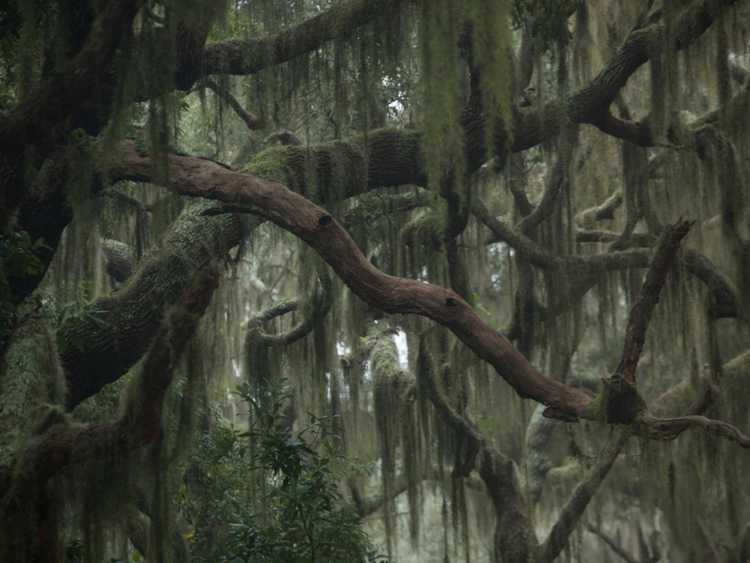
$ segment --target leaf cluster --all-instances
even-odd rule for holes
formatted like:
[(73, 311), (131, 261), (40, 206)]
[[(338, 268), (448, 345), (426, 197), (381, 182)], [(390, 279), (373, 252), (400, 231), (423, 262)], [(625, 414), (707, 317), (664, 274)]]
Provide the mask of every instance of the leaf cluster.
[(338, 454), (336, 441), (329, 431), (330, 420), (312, 417), (309, 425), (296, 433), (288, 423), (285, 414), (291, 395), (286, 382), (270, 379), (261, 391), (246, 384), (239, 386), (238, 395), (248, 404), (250, 429), (243, 432), (222, 423), (203, 437), (198, 448), (193, 474), (193, 486), (183, 491), (183, 507), (195, 529), (192, 538), (196, 560), (229, 563), (270, 563), (284, 561), (289, 563), (379, 561), (353, 509), (346, 506), (338, 485), (342, 475), (350, 469), (346, 460)]
[(513, 0), (512, 15), (514, 27), (518, 28), (529, 29), (532, 36), (541, 40), (544, 46), (557, 43), (562, 44), (567, 44), (571, 37), (567, 21), (569, 15), (575, 11), (583, 4), (583, 0)]

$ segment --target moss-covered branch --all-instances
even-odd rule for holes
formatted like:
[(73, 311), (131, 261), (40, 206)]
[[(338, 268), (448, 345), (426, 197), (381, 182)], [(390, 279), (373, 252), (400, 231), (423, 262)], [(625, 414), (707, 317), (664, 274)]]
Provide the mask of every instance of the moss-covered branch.
[(623, 196), (621, 190), (615, 190), (607, 199), (600, 204), (591, 207), (579, 212), (576, 216), (576, 221), (582, 225), (589, 225), (598, 221), (605, 220), (610, 220), (614, 219), (614, 211), (618, 209), (623, 203)]
[(253, 74), (263, 69), (283, 63), (316, 50), (329, 41), (351, 35), (352, 31), (371, 22), (384, 14), (394, 14), (405, 0), (351, 0), (336, 5), (328, 10), (288, 29), (267, 37), (217, 42), (206, 46), (203, 55), (202, 72), (206, 74), (229, 74), (242, 75)]
[[(76, 127), (84, 127), (96, 133), (106, 121), (115, 81), (112, 77), (115, 56), (131, 36), (133, 20), (142, 4), (143, 0), (112, 0), (106, 4), (94, 22), (85, 44), (75, 57), (58, 72), (45, 79), (8, 114), (0, 118), (0, 150), (3, 172), (0, 187), (0, 231), (6, 231), (11, 218), (30, 188), (23, 175), (23, 166), (28, 149), (33, 146), (34, 159), (40, 162), (58, 148)], [(104, 114), (105, 120), (98, 120)]]
[(616, 434), (604, 449), (595, 465), (575, 488), (545, 540), (540, 548), (539, 563), (552, 563), (567, 545), (570, 535), (577, 526), (580, 519), (589, 503), (609, 472), (618, 456), (632, 433), (630, 429), (616, 430)]
[[(234, 205), (239, 205), (291, 232), (312, 246), (354, 292), (366, 302), (388, 313), (410, 313), (427, 317), (448, 328), (481, 358), (490, 363), (501, 376), (523, 397), (528, 397), (548, 406), (546, 415), (569, 420), (581, 417), (597, 419), (600, 415), (588, 392), (544, 376), (499, 333), (487, 325), (465, 301), (454, 292), (431, 284), (386, 275), (369, 262), (348, 234), (329, 213), (282, 185), (248, 173), (238, 173), (208, 160), (170, 154), (166, 159), (169, 170), (168, 179), (154, 178), (177, 193), (214, 199)], [(134, 150), (133, 146), (123, 145), (115, 172), (130, 177), (149, 178), (152, 170), (149, 157)]]
[[(608, 112), (597, 119), (594, 123), (602, 132), (642, 147), (653, 147), (659, 145), (659, 140), (652, 129), (649, 116), (638, 121), (634, 121), (616, 116)], [(750, 81), (746, 81), (735, 95), (725, 104), (699, 117), (682, 131), (682, 135), (688, 137), (683, 142), (692, 144), (696, 146), (700, 144), (695, 138), (706, 125), (717, 124), (721, 117), (732, 119), (736, 116), (743, 115), (750, 95)]]
[[(627, 243), (641, 248), (626, 250), (613, 250), (606, 253), (590, 255), (556, 255), (542, 247), (529, 237), (492, 215), (480, 199), (476, 199), (472, 204), (472, 212), (492, 233), (487, 240), (488, 243), (502, 241), (509, 245), (522, 257), (538, 268), (549, 271), (575, 272), (581, 279), (575, 291), (570, 293), (582, 296), (596, 283), (596, 274), (610, 271), (648, 267), (652, 260), (654, 239), (651, 235), (632, 235)], [(709, 312), (716, 318), (739, 316), (741, 311), (738, 291), (731, 282), (705, 255), (687, 248), (679, 258), (686, 270), (706, 285), (710, 293)], [(621, 236), (615, 233), (586, 231), (577, 235), (578, 242), (609, 242), (616, 243), (621, 240)]]
[(488, 242), (504, 241), (533, 265), (544, 270), (575, 272), (582, 275), (598, 272), (635, 268), (643, 268), (648, 266), (651, 256), (651, 252), (643, 249), (611, 252), (592, 255), (557, 255), (545, 249), (525, 234), (503, 222), (491, 214), (481, 200), (477, 199), (472, 203), (472, 212), (493, 233)]
[(196, 272), (204, 268), (218, 257), (226, 255), (229, 249), (239, 243), (241, 236), (240, 220), (235, 216), (229, 215), (208, 218), (200, 214), (211, 204), (197, 201), (191, 203), (176, 221), (160, 247), (144, 259), (125, 287), (112, 295), (98, 299), (75, 314), (65, 319), (57, 331), (57, 341), (68, 384), (67, 407), (72, 408), (124, 374), (139, 360), (151, 342), (168, 307), (177, 303)]
[[(521, 396), (531, 398), (548, 405), (555, 405), (558, 413), (565, 412), (567, 417), (589, 416), (587, 409), (590, 399), (588, 393), (542, 375), (500, 334), (486, 323), (460, 296), (451, 290), (418, 281), (386, 275), (368, 261), (351, 237), (331, 215), (302, 196), (280, 184), (248, 173), (239, 173), (204, 159), (169, 154), (166, 158), (169, 177), (152, 179), (181, 194), (215, 199), (224, 203), (239, 205), (291, 232), (312, 246), (353, 292), (369, 304), (389, 313), (410, 313), (428, 317), (452, 330), (456, 336), (496, 369), (497, 373), (509, 382)], [(121, 176), (149, 179), (153, 170), (149, 156), (136, 151), (131, 145), (122, 145), (119, 160), (112, 170)]]
[(469, 470), (476, 469), (480, 476), (493, 503), (497, 520), (494, 535), (494, 555), (497, 561), (512, 561), (520, 563), (529, 563), (536, 560), (538, 546), (532, 525), (529, 518), (528, 508), (517, 475), (517, 468), (513, 460), (495, 448), (483, 435), (466, 414), (462, 414), (452, 406), (436, 382), (434, 361), (428, 350), (427, 338), (424, 334), (420, 341), (417, 365), (418, 385), (427, 396), (443, 421), (459, 435), (466, 451), (473, 452), (473, 457), (465, 463), (468, 467), (461, 469), (462, 476)]
[[(327, 276), (321, 276), (319, 288), (315, 290), (308, 303), (301, 305), (298, 300), (287, 301), (263, 311), (250, 320), (248, 327), (247, 341), (246, 345), (268, 347), (289, 345), (305, 337), (324, 320), (330, 309), (334, 300), (332, 280)], [(300, 309), (303, 313), (303, 318), (293, 327), (287, 331), (279, 334), (269, 334), (263, 330), (263, 323), (288, 313)]]
[(106, 423), (78, 425), (61, 418), (29, 438), (19, 451), (13, 465), (0, 467), (0, 550), (3, 560), (58, 560), (49, 554), (41, 559), (35, 551), (39, 546), (29, 545), (28, 510), (46, 510), (36, 503), (44, 502), (47, 481), (68, 466), (92, 460), (112, 460), (122, 459), (133, 450), (151, 442), (160, 436), (163, 399), (185, 345), (192, 335), (216, 288), (218, 277), (214, 267), (208, 267), (191, 278), (191, 283), (180, 293), (179, 306), (172, 308), (160, 323), (160, 327), (132, 387), (125, 411), (118, 419)]

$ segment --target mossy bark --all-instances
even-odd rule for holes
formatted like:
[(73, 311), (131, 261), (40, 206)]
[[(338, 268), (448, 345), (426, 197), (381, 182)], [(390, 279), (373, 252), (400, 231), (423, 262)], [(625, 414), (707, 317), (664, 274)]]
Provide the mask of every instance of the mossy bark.
[(204, 267), (217, 257), (225, 256), (228, 250), (240, 242), (241, 226), (238, 216), (228, 214), (211, 217), (202, 215), (211, 205), (205, 202), (197, 201), (190, 204), (176, 222), (159, 249), (145, 259), (128, 284), (122, 289), (109, 296), (96, 300), (75, 315), (65, 319), (57, 331), (57, 341), (68, 384), (67, 407), (72, 408), (127, 372), (145, 352), (158, 328), (167, 308), (177, 303), (196, 271)]

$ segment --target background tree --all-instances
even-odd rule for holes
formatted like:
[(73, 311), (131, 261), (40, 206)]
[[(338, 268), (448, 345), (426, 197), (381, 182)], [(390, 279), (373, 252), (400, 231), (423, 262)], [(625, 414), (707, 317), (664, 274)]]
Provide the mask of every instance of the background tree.
[[(747, 469), (748, 319), (750, 244), (748, 205), (748, 2), (725, 0), (603, 2), (391, 0), (213, 2), (20, 0), (0, 9), (0, 183), (0, 355), (0, 478), (3, 560), (59, 561), (66, 555), (94, 561), (138, 553), (152, 561), (189, 559), (191, 537), (196, 557), (221, 547), (237, 512), (206, 522), (212, 498), (200, 445), (246, 430), (246, 451), (219, 464), (229, 491), (247, 463), (244, 497), (252, 503), (293, 491), (279, 506), (316, 506), (352, 530), (354, 558), (365, 557), (366, 543), (345, 510), (356, 512), (393, 560), (633, 560), (738, 561), (750, 556), (750, 517), (740, 475)], [(302, 473), (266, 463), (272, 437), (291, 441), (310, 425), (319, 425), (335, 455), (300, 441)], [(252, 538), (233, 535), (246, 549), (278, 537), (272, 503), (253, 517)], [(370, 467), (370, 475), (329, 470), (342, 455)], [(275, 407), (269, 389), (284, 376), (295, 391)], [(290, 525), (277, 546), (309, 528)], [(303, 497), (310, 476), (322, 497)], [(245, 403), (230, 393), (242, 381)], [(274, 414), (273, 425), (257, 419), (258, 412)]]

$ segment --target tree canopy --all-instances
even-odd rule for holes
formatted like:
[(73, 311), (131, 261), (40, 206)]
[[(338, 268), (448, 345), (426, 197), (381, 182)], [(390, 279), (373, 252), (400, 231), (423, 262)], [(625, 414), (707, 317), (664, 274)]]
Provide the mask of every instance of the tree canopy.
[(744, 561), (750, 558), (750, 498), (741, 478), (750, 468), (750, 324), (750, 4), (740, 0), (10, 0), (0, 16), (0, 561), (360, 562)]

